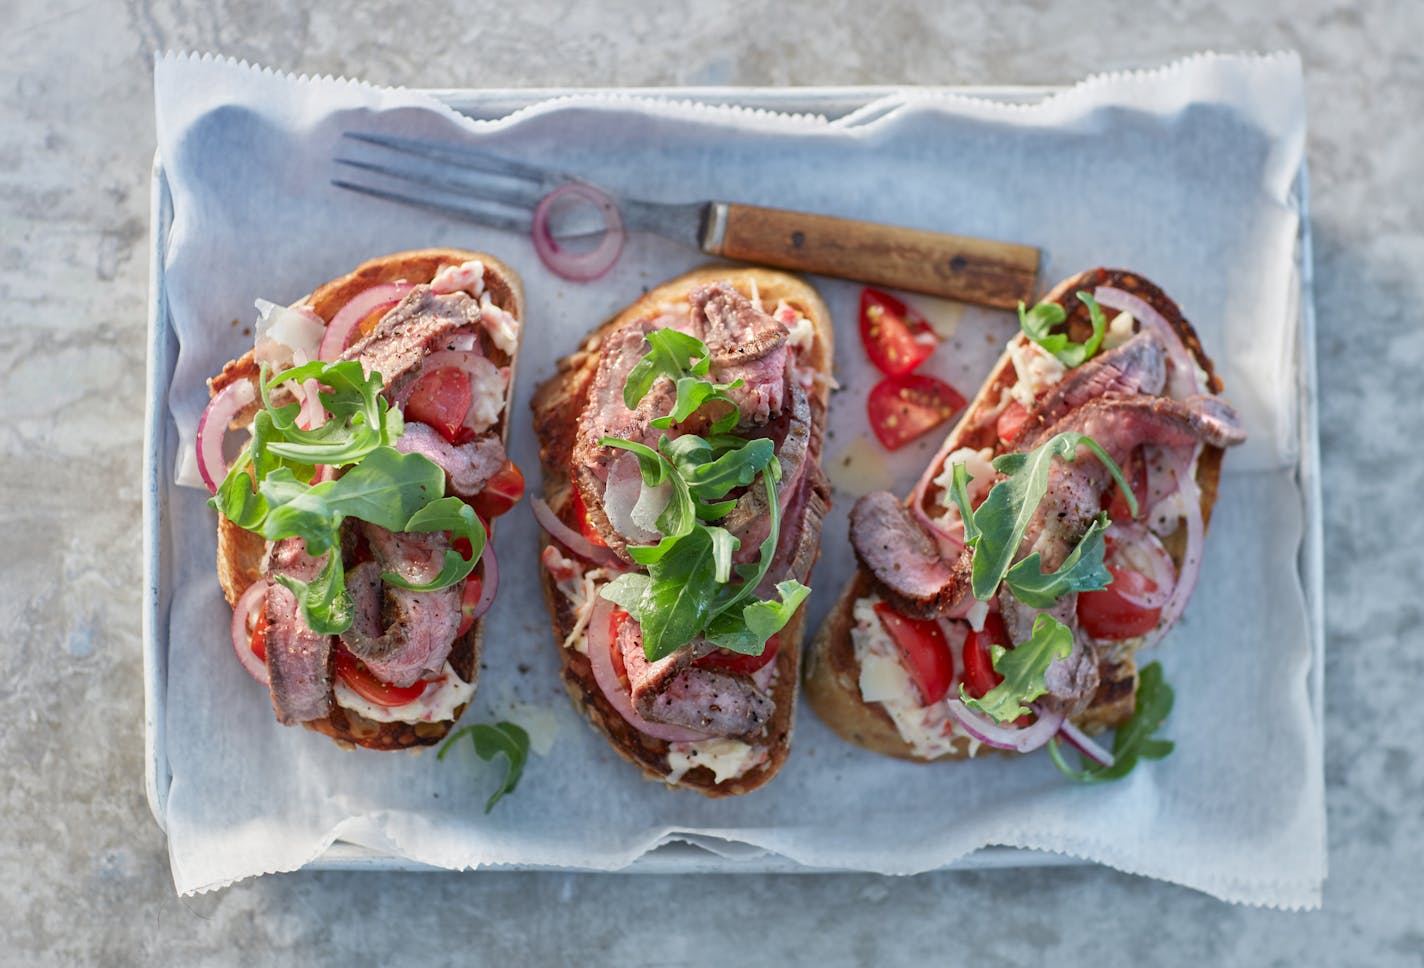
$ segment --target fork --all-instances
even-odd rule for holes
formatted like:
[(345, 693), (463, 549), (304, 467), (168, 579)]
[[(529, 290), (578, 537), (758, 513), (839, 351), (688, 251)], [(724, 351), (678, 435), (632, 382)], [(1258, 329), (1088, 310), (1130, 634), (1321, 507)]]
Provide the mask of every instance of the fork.
[[(859, 281), (999, 308), (1011, 308), (1033, 298), (1040, 252), (1030, 246), (766, 207), (716, 201), (669, 204), (616, 195), (571, 174), (490, 154), (461, 145), (362, 132), (344, 132), (345, 139), (378, 149), (385, 161), (337, 156), (335, 163), (376, 178), (359, 181), (334, 177), (332, 184), (355, 192), (462, 217), (499, 230), (531, 233), (538, 203), (563, 185), (583, 185), (611, 199), (628, 227), (658, 234), (716, 256)], [(594, 226), (586, 222), (563, 225), (556, 237), (562, 240), (603, 234), (606, 224), (601, 214)]]

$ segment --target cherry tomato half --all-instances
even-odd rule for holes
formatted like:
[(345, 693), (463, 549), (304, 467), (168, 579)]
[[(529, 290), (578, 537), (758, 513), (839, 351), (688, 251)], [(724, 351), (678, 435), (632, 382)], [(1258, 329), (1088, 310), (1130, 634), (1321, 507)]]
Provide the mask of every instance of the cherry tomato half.
[(269, 623), (265, 608), (258, 610), (258, 612), (254, 627), (251, 634), (250, 643), (251, 650), (258, 659), (266, 663), (266, 639)]
[(970, 630), (965, 642), (963, 653), (965, 690), (971, 697), (981, 698), (1003, 681), (1003, 676), (993, 668), (991, 645), (1001, 645), (1011, 650), (1013, 646), (1001, 617), (997, 612), (991, 612), (986, 617), (981, 631)]
[(1029, 411), (1018, 400), (1011, 400), (1000, 413), (996, 423), (996, 431), (1000, 441), (1007, 444), (1015, 440), (1029, 416)]
[(871, 428), (883, 446), (891, 450), (897, 449), (915, 438), (948, 421), (965, 406), (965, 399), (954, 387), (933, 377), (919, 374), (896, 377), (888, 377), (872, 387), (867, 400), (867, 411)]
[(699, 667), (718, 670), (737, 675), (749, 675), (756, 672), (771, 662), (776, 656), (779, 649), (779, 634), (769, 637), (763, 652), (759, 655), (743, 654), (723, 649), (719, 649), (696, 660), (694, 664)]
[[(463, 636), (474, 623), (474, 610), (479, 601), (483, 591), (482, 581), (479, 575), (472, 572), (466, 579), (461, 598), (461, 605), (462, 619), (456, 635)], [(467, 559), (469, 554), (462, 552)]]
[(474, 433), (462, 425), (474, 400), (469, 375), (453, 367), (444, 367), (422, 373), (404, 407), (404, 414), (407, 420), (424, 423), (435, 429), (451, 444), (463, 443), (474, 437)]
[(874, 288), (866, 288), (861, 291), (859, 324), (861, 338), (870, 361), (882, 372), (890, 376), (899, 376), (911, 372), (932, 353), (937, 343), (934, 332), (923, 316), (893, 296)]
[(570, 502), (576, 525), (581, 535), (595, 545), (601, 547), (606, 547), (606, 541), (602, 535), (592, 523), (580, 489), (576, 486), (572, 486)]
[(407, 687), (397, 687), (379, 679), (359, 660), (343, 648), (337, 648), (335, 659), (336, 672), (343, 682), (361, 697), (374, 705), (393, 707), (404, 705), (417, 699), (430, 683), (421, 680)]
[(1079, 593), (1077, 611), (1080, 626), (1094, 638), (1118, 641), (1144, 635), (1155, 628), (1161, 616), (1161, 608), (1145, 608), (1124, 598), (1122, 593), (1138, 596), (1156, 591), (1156, 583), (1137, 572), (1109, 564), (1108, 569), (1114, 580), (1105, 589)]
[(524, 493), (525, 483), (522, 473), (512, 461), (506, 460), (503, 466), (486, 483), (484, 489), (469, 502), (479, 516), (486, 522), (507, 512), (518, 502)]
[(913, 619), (900, 614), (885, 602), (876, 602), (874, 610), (897, 647), (903, 664), (919, 692), (922, 707), (943, 700), (954, 679), (953, 657), (938, 621)]

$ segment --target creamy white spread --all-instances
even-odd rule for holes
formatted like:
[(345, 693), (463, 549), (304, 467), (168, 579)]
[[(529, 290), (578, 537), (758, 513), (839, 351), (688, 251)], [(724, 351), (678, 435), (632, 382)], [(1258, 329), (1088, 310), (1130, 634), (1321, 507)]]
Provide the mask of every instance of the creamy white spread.
[(495, 346), (513, 358), (518, 345), (519, 322), (512, 314), (494, 304), (487, 291), (480, 298), (481, 320)]
[(463, 291), (477, 299), (484, 294), (484, 266), (480, 260), (471, 260), (457, 266), (453, 265), (443, 266), (436, 274), (431, 283), (432, 291), (438, 294), (445, 294)]
[(951, 752), (960, 744), (944, 702), (921, 707), (918, 693), (900, 658), (899, 651), (873, 609), (879, 598), (868, 596), (857, 600), (854, 605), (851, 638), (860, 672), (859, 686), (863, 701), (880, 703), (915, 756), (928, 759)]
[(1010, 397), (1026, 407), (1031, 407), (1039, 394), (1061, 381), (1066, 372), (1066, 367), (1057, 358), (1029, 339), (1019, 336), (1010, 342), (1008, 352), (1017, 376), (1017, 381), (1008, 391)]
[(766, 761), (768, 750), (762, 746), (754, 746), (740, 740), (727, 738), (715, 738), (693, 742), (670, 744), (668, 755), (669, 772), (667, 782), (677, 784), (690, 769), (700, 766), (709, 768), (714, 773), (714, 782), (719, 783), (742, 776), (751, 769)]
[(374, 704), (364, 699), (337, 677), (334, 683), (334, 691), (337, 704), (375, 722), (389, 723), (394, 722), (441, 722), (453, 719), (457, 708), (472, 699), (476, 685), (462, 681), (447, 661), (442, 671), (443, 678), (428, 686), (422, 694), (411, 702), (400, 706), (387, 707)]
[(575, 616), (575, 623), (563, 642), (563, 646), (587, 655), (587, 637), (585, 633), (599, 587), (610, 576), (602, 569), (584, 570), (579, 562), (572, 558), (565, 556), (551, 543), (543, 551), (541, 560), (544, 568), (551, 574), (560, 593), (569, 601)]
[(489, 375), (470, 380), (471, 403), (464, 424), (476, 433), (482, 433), (497, 423), (504, 408), (510, 373), (508, 368), (495, 368), (484, 359), (474, 361), (483, 364), (483, 368), (475, 373)]
[(961, 516), (952, 494), (953, 471), (956, 465), (964, 465), (970, 479), (966, 489), (973, 504), (987, 494), (997, 474), (991, 463), (994, 456), (992, 448), (977, 450), (970, 448), (958, 448), (946, 456), (939, 475), (932, 482), (937, 490), (938, 501), (944, 509), (938, 520), (941, 527), (948, 531), (957, 531), (961, 525)]

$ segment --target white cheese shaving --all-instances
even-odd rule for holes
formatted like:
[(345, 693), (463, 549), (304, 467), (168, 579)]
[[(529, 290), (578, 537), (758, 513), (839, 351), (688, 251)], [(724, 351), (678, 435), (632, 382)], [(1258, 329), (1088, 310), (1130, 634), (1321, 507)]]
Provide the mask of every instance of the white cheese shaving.
[(1107, 351), (1115, 348), (1127, 342), (1134, 334), (1135, 319), (1130, 313), (1120, 312), (1108, 323), (1101, 347), (1102, 351)]
[[(576, 622), (562, 643), (564, 648), (570, 648), (587, 655), (587, 636), (584, 634), (594, 605), (599, 585), (609, 577), (603, 569), (592, 569), (584, 571), (579, 561), (562, 555), (552, 543), (546, 547), (542, 555), (541, 564), (555, 579), (557, 588), (571, 604)], [(560, 579), (559, 574), (567, 576)]]
[(445, 294), (463, 291), (477, 299), (484, 295), (484, 266), (480, 260), (471, 260), (457, 266), (449, 265), (440, 268), (431, 282), (431, 288), (434, 293)]

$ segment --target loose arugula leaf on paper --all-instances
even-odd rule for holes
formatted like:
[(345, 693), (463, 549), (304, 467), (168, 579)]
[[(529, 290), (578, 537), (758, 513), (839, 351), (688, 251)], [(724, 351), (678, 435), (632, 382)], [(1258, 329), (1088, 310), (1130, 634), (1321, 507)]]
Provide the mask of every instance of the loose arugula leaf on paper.
[(487, 800), (484, 811), (488, 815), (497, 803), (506, 795), (514, 792), (522, 776), (527, 760), (530, 744), (529, 736), (523, 728), (511, 722), (501, 721), (494, 724), (479, 723), (461, 728), (448, 737), (437, 754), (437, 760), (443, 761), (448, 751), (466, 735), (470, 736), (475, 753), (482, 761), (491, 762), (498, 756), (504, 756), (506, 760), (506, 772), (501, 785)]

